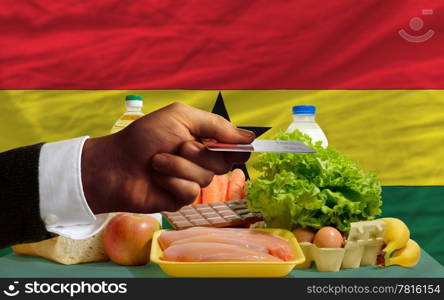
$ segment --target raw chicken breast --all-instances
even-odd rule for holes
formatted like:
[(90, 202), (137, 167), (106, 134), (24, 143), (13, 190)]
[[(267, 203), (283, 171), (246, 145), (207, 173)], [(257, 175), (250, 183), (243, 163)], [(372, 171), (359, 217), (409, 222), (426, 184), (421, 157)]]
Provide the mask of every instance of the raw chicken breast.
[(162, 233), (159, 237), (158, 241), (160, 245), (163, 250), (167, 248), (174, 242), (183, 239), (197, 236), (210, 235), (221, 235), (221, 232), (231, 231), (240, 232), (245, 232), (249, 231), (248, 229), (226, 228), (197, 227), (192, 227), (187, 229), (181, 230), (176, 230), (166, 231)]
[(282, 260), (266, 253), (236, 245), (220, 243), (214, 243), (196, 242), (194, 243), (189, 243), (169, 246), (165, 251), (164, 250), (162, 259), (167, 261), (186, 262), (207, 262), (230, 261), (259, 261), (278, 262)]
[(170, 247), (176, 245), (184, 244), (189, 243), (203, 242), (220, 243), (235, 245), (241, 246), (258, 251), (265, 253), (268, 253), (268, 249), (257, 244), (246, 241), (241, 240), (228, 237), (219, 236), (215, 235), (200, 235), (177, 240), (170, 244)]
[(162, 249), (165, 249), (174, 243), (181, 241), (181, 243), (192, 242), (221, 242), (239, 246), (240, 245), (246, 248), (253, 249), (264, 252), (265, 248), (267, 253), (275, 256), (285, 261), (290, 260), (294, 257), (291, 246), (287, 240), (272, 234), (247, 229), (225, 228), (216, 228), (195, 227), (178, 231), (167, 231), (161, 234), (159, 238), (159, 242)]

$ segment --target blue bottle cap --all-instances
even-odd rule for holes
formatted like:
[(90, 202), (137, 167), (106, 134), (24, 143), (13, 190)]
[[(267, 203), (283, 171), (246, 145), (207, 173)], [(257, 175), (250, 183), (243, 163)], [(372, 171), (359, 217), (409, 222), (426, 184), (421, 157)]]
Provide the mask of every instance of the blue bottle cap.
[(295, 114), (309, 114), (314, 115), (316, 111), (316, 107), (312, 105), (298, 105), (292, 107), (292, 113)]

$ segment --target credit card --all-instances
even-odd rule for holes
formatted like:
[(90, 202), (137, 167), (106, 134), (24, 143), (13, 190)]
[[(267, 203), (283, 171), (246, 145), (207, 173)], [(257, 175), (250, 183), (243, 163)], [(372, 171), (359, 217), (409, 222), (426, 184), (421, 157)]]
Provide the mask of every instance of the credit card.
[(234, 144), (220, 143), (216, 141), (212, 140), (203, 140), (203, 144), (205, 145), (207, 149), (211, 151), (232, 152), (263, 152), (286, 153), (315, 153), (315, 151), (306, 145), (300, 142), (296, 141), (272, 140), (256, 140), (249, 144)]

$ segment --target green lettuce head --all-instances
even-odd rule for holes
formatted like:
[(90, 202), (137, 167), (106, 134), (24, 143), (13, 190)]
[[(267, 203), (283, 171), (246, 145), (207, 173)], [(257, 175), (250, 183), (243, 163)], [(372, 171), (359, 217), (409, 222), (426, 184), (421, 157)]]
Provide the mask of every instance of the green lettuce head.
[(310, 137), (297, 130), (292, 133), (278, 134), (276, 138), (280, 140), (298, 140), (316, 150), (316, 154), (268, 153), (261, 153), (254, 167), (263, 174), (249, 183), (247, 201), (250, 210), (261, 212), (268, 227), (284, 228), (291, 230), (297, 227), (309, 227), (317, 229), (326, 226), (332, 226), (343, 232), (349, 232), (351, 222), (370, 220), (381, 213), (381, 187), (374, 172), (365, 173), (359, 165), (330, 147), (322, 148), (321, 142), (313, 143)]

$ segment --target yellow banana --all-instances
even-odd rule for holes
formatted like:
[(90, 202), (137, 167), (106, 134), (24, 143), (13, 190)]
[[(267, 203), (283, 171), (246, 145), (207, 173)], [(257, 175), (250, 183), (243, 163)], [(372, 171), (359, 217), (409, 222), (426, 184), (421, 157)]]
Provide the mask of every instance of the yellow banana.
[(385, 253), (384, 257), (386, 266), (390, 257), (395, 250), (405, 247), (410, 238), (410, 233), (408, 228), (405, 223), (398, 219), (394, 218), (382, 218), (381, 220), (385, 222), (386, 226), (384, 237), (384, 243), (387, 245), (381, 250)]
[(386, 262), (386, 266), (391, 265), (397, 265), (405, 267), (409, 267), (413, 266), (417, 264), (420, 258), (420, 248), (418, 244), (413, 240), (409, 239), (405, 247), (398, 250), (394, 251), (393, 255)]

